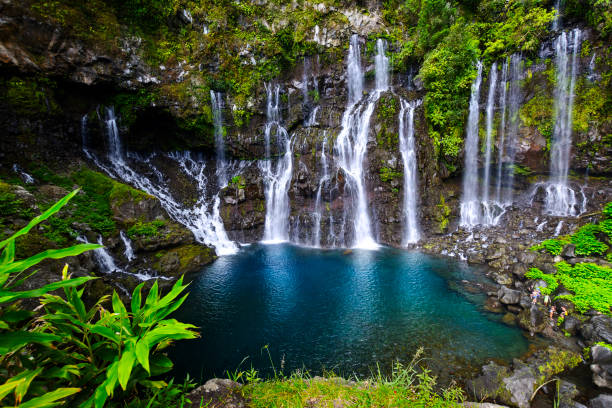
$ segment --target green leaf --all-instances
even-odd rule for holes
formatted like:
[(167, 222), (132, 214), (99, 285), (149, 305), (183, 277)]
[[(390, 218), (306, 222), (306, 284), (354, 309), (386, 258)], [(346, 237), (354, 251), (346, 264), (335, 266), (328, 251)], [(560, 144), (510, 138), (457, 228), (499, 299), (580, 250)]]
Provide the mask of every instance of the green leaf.
[(78, 193), (80, 189), (76, 189), (64, 197), (40, 215), (31, 220), (26, 227), (23, 228), (13, 235), (0, 243), (0, 249), (3, 248), (20, 236), (27, 234), (31, 229), (40, 223), (44, 221), (59, 211), (62, 207), (66, 205), (68, 201), (72, 198)]
[(4, 333), (0, 337), (0, 356), (11, 352), (16, 351), (20, 348), (28, 344), (33, 343), (41, 344), (47, 346), (51, 345), (52, 342), (61, 340), (61, 337), (55, 335), (44, 333), (21, 331), (14, 332)]
[(98, 322), (94, 325), (90, 327), (90, 331), (95, 334), (98, 334), (112, 341), (117, 344), (121, 342), (119, 335), (112, 329)]
[(141, 292), (144, 285), (144, 282), (140, 284), (134, 289), (131, 302), (131, 306), (132, 312), (135, 316), (139, 313), (141, 308), (142, 298)]
[(53, 391), (49, 392), (44, 395), (30, 400), (19, 405), (19, 408), (48, 408), (56, 406), (60, 404), (59, 400), (60, 400), (77, 393), (82, 390), (79, 388), (60, 388)]
[(0, 265), (4, 265), (10, 263), (14, 261), (15, 251), (15, 242), (11, 241), (5, 248), (2, 252), (2, 254), (0, 257)]
[(16, 387), (15, 392), (15, 398), (17, 403), (21, 402), (26, 394), (29, 388), (31, 383), (36, 376), (38, 376), (43, 369), (42, 367), (41, 367), (34, 371), (26, 371), (26, 375), (23, 377), (24, 381), (20, 382), (20, 384)]
[(150, 306), (154, 305), (158, 302), (159, 298), (158, 287), (158, 281), (156, 280), (153, 285), (148, 294), (146, 299), (145, 304)]
[(61, 288), (78, 286), (97, 278), (93, 277), (81, 277), (64, 281), (60, 281), (49, 284), (37, 289), (26, 291), (16, 292), (0, 290), (0, 303), (5, 303), (20, 299), (38, 297), (50, 292)]
[(125, 351), (119, 361), (118, 366), (118, 379), (121, 386), (124, 391), (126, 390), (127, 386), (134, 364), (136, 357), (133, 351)]
[(113, 291), (112, 299), (112, 303), (113, 311), (118, 314), (122, 317), (127, 317), (127, 311), (123, 303), (119, 297), (116, 291)]
[(0, 265), (0, 274), (9, 274), (23, 271), (37, 264), (46, 259), (60, 259), (66, 257), (79, 255), (84, 252), (95, 249), (102, 248), (103, 246), (96, 244), (80, 244), (67, 248), (47, 250), (24, 260), (4, 265)]
[(7, 380), (4, 384), (0, 385), (0, 401), (14, 389), (20, 385), (21, 383), (25, 381), (24, 374), (25, 372), (18, 375)]
[(150, 349), (149, 345), (146, 341), (141, 339), (137, 343), (135, 349), (136, 356), (138, 361), (145, 370), (150, 374), (149, 359), (149, 355)]

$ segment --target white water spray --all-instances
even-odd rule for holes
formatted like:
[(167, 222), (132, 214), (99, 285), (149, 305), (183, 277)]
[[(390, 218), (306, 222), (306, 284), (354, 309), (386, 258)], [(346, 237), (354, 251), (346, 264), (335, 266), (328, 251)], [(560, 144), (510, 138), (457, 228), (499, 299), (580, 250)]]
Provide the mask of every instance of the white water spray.
[(417, 219), (417, 199), (418, 195), (417, 172), (417, 161), (414, 137), (414, 112), (416, 107), (420, 105), (421, 101), (409, 101), (401, 100), (401, 106), (399, 120), (399, 145), (403, 163), (404, 173), (403, 216), (404, 228), (402, 243), (404, 246), (418, 241), (420, 236), (419, 227)]

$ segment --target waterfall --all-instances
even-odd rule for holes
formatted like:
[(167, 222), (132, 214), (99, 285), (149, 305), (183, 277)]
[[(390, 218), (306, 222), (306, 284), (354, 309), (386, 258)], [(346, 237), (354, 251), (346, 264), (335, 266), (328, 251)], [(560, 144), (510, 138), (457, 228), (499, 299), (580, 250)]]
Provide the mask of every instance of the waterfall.
[(557, 14), (556, 15), (553, 21), (552, 30), (555, 31), (559, 30), (561, 26), (562, 22), (561, 17), (561, 0), (557, 0), (555, 1), (554, 10), (555, 8)]
[(23, 170), (18, 164), (14, 163), (12, 167), (13, 172), (16, 173), (25, 184), (33, 184), (35, 183), (35, 179), (28, 173)]
[(223, 106), (223, 96), (220, 92), (210, 91), (213, 118), (215, 142), (217, 167), (216, 173), (218, 180), (218, 184), (220, 188), (226, 186), (228, 181), (226, 171), (225, 147), (224, 136), (225, 131), (223, 125), (223, 116), (222, 112)]
[[(555, 45), (556, 53), (555, 60), (557, 69), (556, 76), (556, 85), (554, 93), (555, 107), (555, 121), (551, 145), (550, 162), (550, 177), (546, 192), (545, 204), (547, 213), (557, 216), (575, 216), (577, 212), (577, 201), (575, 192), (567, 184), (570, 160), (570, 155), (572, 140), (572, 117), (575, 83), (577, 71), (577, 56), (580, 51), (581, 39), (581, 32), (578, 28), (569, 33), (563, 32), (556, 41)], [(569, 56), (571, 50), (571, 62)]]
[(107, 117), (105, 121), (106, 125), (107, 135), (108, 145), (109, 143), (108, 152), (108, 158), (111, 162), (120, 164), (124, 165), (124, 160), (123, 158), (121, 141), (116, 119), (114, 107), (106, 107), (106, 113)]
[(152, 156), (146, 159), (141, 159), (138, 155), (132, 154), (130, 158), (136, 160), (149, 167), (156, 176), (155, 179), (149, 178), (144, 174), (140, 174), (125, 161), (113, 108), (108, 108), (105, 122), (109, 147), (108, 159), (109, 165), (102, 163), (96, 156), (89, 152), (87, 146), (83, 146), (84, 152), (104, 171), (112, 177), (119, 179), (159, 199), (161, 204), (171, 217), (191, 230), (199, 243), (214, 246), (218, 255), (232, 254), (237, 252), (237, 246), (228, 238), (218, 211), (220, 203), (218, 195), (211, 199), (206, 193), (207, 180), (204, 172), (205, 164), (203, 157), (198, 156), (194, 159), (189, 151), (185, 152), (169, 154), (168, 158), (175, 160), (188, 177), (193, 179), (197, 188), (198, 195), (195, 205), (187, 207), (171, 193), (169, 183), (151, 161)]
[(385, 55), (386, 49), (386, 43), (384, 40), (379, 38), (376, 43), (377, 53), (375, 57), (376, 87), (377, 90), (385, 90), (389, 88), (389, 58)]
[(500, 121), (498, 143), (497, 173), (496, 195), (495, 201), (499, 203), (501, 200), (502, 174), (503, 170), (503, 157), (505, 140), (506, 120), (507, 91), (508, 73), (508, 62), (506, 61), (503, 66), (502, 71), (502, 77), (500, 85), (501, 92), (499, 100), (500, 108)]
[[(345, 202), (343, 219), (352, 218), (354, 230), (353, 246), (359, 248), (366, 248), (373, 249), (378, 247), (373, 237), (368, 210), (367, 194), (365, 184), (363, 167), (366, 160), (366, 154), (370, 122), (376, 103), (385, 89), (378, 88), (362, 101), (364, 75), (361, 65), (361, 59), (358, 35), (353, 35), (350, 41), (349, 52), (347, 61), (348, 87), (349, 92), (348, 105), (342, 117), (342, 128), (336, 140), (335, 149), (338, 167), (343, 171), (345, 178), (345, 188), (351, 197), (351, 206), (352, 212), (349, 216), (349, 206)], [(381, 70), (376, 70), (376, 84), (381, 86), (388, 86), (388, 72)], [(384, 47), (380, 46), (376, 61), (385, 67)]]
[[(289, 202), (288, 191), (291, 183), (292, 169), (292, 159), (291, 140), (285, 128), (281, 125), (280, 104), (280, 86), (266, 85), (267, 97), (267, 119), (264, 136), (265, 140), (266, 160), (260, 162), (260, 167), (264, 175), (266, 204), (266, 213), (263, 240), (269, 242), (280, 242), (289, 240)], [(284, 153), (276, 162), (276, 166), (273, 166), (271, 154), (271, 137), (274, 130), (278, 149), (283, 149)]]
[[(494, 101), (497, 82), (497, 64), (493, 63), (490, 70), (489, 79), (489, 87), (486, 111), (486, 131), (485, 164), (485, 168), (483, 186), (482, 201), (486, 203), (489, 201), (489, 193), (490, 173), (493, 132)], [(487, 218), (487, 214), (485, 214), (485, 218)]]
[[(328, 162), (327, 161), (326, 150), (327, 138), (325, 133), (322, 145), (321, 156), (321, 174), (315, 202), (315, 229), (313, 235), (313, 246), (321, 247), (321, 238), (320, 234), (321, 228), (321, 224), (323, 216), (322, 193), (324, 186), (330, 179)], [(330, 224), (330, 231), (331, 229), (331, 222)]]
[(121, 230), (120, 233), (120, 237), (122, 240), (125, 248), (124, 253), (124, 255), (128, 261), (129, 262), (130, 262), (135, 259), (135, 257), (131, 242), (131, 241), (127, 236), (123, 230)]
[[(105, 247), (100, 248), (96, 249), (92, 252), (95, 261), (98, 265), (101, 272), (106, 274), (116, 272), (123, 272), (122, 269), (117, 266), (114, 260), (110, 254)], [(76, 240), (83, 243), (89, 243), (86, 237), (82, 236), (78, 236)], [(98, 236), (97, 243), (100, 245), (104, 246), (104, 244), (101, 236)]]
[(461, 202), (461, 225), (470, 228), (481, 223), (481, 214), (480, 203), (478, 199), (478, 147), (479, 97), (482, 78), (482, 64), (479, 60), (477, 64), (477, 76), (472, 84), (465, 147), (465, 167), (463, 181), (463, 196)]
[(417, 199), (418, 195), (417, 178), (417, 160), (415, 148), (414, 133), (414, 113), (415, 109), (421, 102), (420, 100), (409, 102), (401, 99), (401, 106), (399, 120), (399, 146), (403, 162), (404, 174), (404, 183), (403, 206), (404, 229), (402, 245), (406, 246), (408, 244), (417, 242), (419, 239), (419, 227), (417, 219)]
[(517, 148), (518, 150), (518, 132), (520, 119), (519, 114), (521, 93), (520, 92), (520, 81), (522, 73), (521, 69), (522, 59), (518, 53), (511, 56), (510, 67), (510, 79), (508, 99), (508, 110), (505, 151), (507, 160), (506, 172), (505, 177), (504, 184), (506, 188), (503, 200), (504, 205), (511, 205), (513, 201), (514, 171), (514, 164)]

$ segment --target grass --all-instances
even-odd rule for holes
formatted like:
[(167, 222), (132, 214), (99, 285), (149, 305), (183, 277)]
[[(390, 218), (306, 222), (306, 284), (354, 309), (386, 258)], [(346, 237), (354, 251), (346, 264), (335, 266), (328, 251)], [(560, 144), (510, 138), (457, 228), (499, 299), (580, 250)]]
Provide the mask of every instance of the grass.
[(233, 379), (247, 379), (247, 384), (240, 390), (253, 408), (281, 407), (285, 408), (318, 407), (336, 407), (340, 402), (344, 406), (363, 407), (457, 407), (464, 397), (460, 387), (452, 386), (443, 390), (439, 393), (435, 391), (436, 380), (427, 369), (419, 368), (420, 358), (423, 352), (422, 347), (417, 352), (410, 363), (406, 365), (396, 361), (389, 376), (382, 375), (380, 368), (368, 379), (355, 379), (351, 381), (338, 377), (332, 372), (326, 373), (324, 377), (313, 377), (307, 372), (297, 371), (287, 378), (275, 370), (274, 378), (262, 381), (254, 370), (231, 374)]

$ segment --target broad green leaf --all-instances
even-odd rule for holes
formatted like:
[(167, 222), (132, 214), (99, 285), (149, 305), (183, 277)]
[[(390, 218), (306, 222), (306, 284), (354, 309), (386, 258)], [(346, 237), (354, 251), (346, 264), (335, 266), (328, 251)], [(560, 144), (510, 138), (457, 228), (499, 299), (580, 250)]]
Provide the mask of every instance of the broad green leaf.
[(47, 346), (51, 345), (52, 342), (61, 340), (61, 337), (55, 335), (44, 333), (22, 331), (3, 333), (0, 337), (0, 355), (2, 355), (15, 351), (28, 344), (33, 343), (41, 344)]
[(47, 250), (24, 260), (15, 262), (5, 265), (0, 265), (0, 274), (9, 274), (23, 271), (37, 264), (46, 259), (59, 259), (71, 256), (77, 256), (84, 252), (95, 249), (102, 248), (103, 246), (96, 244), (79, 244), (71, 247), (59, 249), (53, 249)]
[(135, 316), (140, 312), (142, 299), (142, 294), (141, 294), (143, 286), (144, 286), (144, 282), (143, 282), (136, 287), (133, 292), (131, 303), (131, 307), (133, 315)]
[(14, 310), (8, 310), (2, 315), (2, 319), (7, 322), (12, 323), (17, 323), (27, 319), (31, 317), (34, 313), (30, 311), (26, 310), (12, 309)]
[(12, 241), (4, 248), (0, 257), (0, 265), (5, 265), (14, 261), (15, 251), (15, 243), (16, 242)]
[(119, 362), (115, 361), (108, 367), (106, 372), (107, 378), (101, 386), (102, 388), (103, 386), (108, 396), (112, 396), (118, 380), (118, 363)]
[(119, 361), (118, 366), (118, 379), (121, 386), (124, 391), (126, 390), (127, 386), (134, 364), (136, 357), (133, 351), (125, 351)]
[(127, 317), (127, 311), (123, 303), (119, 297), (116, 291), (113, 291), (112, 299), (112, 303), (113, 311), (118, 314), (122, 317)]
[(18, 405), (21, 401), (26, 394), (29, 388), (31, 383), (36, 376), (38, 376), (43, 369), (42, 367), (41, 367), (34, 371), (28, 371), (24, 377), (24, 381), (20, 382), (20, 384), (16, 387), (15, 392), (15, 398)]
[(0, 385), (0, 401), (7, 395), (23, 382), (26, 380), (22, 374), (19, 375), (14, 377), (7, 380), (4, 384)]
[(8, 324), (4, 321), (0, 320), (0, 329), (8, 329), (10, 328)]
[(137, 343), (135, 349), (135, 353), (138, 361), (145, 370), (150, 374), (149, 359), (149, 355), (150, 349), (148, 343), (144, 340), (140, 339)]
[(19, 405), (19, 408), (48, 408), (56, 406), (60, 403), (59, 399), (60, 400), (77, 393), (82, 390), (79, 388), (60, 388), (53, 391), (47, 393), (42, 396), (32, 399)]
[(120, 338), (118, 334), (112, 329), (98, 322), (94, 325), (90, 327), (90, 331), (95, 334), (98, 334), (118, 344), (120, 343)]
[(64, 205), (79, 192), (79, 189), (76, 189), (64, 197), (40, 215), (31, 220), (28, 225), (17, 232), (10, 237), (0, 243), (0, 249), (3, 248), (20, 236), (27, 234), (31, 229), (43, 221), (44, 221), (60, 210)]
[(54, 282), (37, 289), (26, 291), (16, 292), (0, 290), (0, 304), (15, 301), (13, 300), (28, 298), (38, 297), (52, 291), (66, 287), (72, 287), (79, 286), (89, 281), (98, 278), (92, 277), (81, 277), (63, 281)]
[(53, 367), (45, 371), (44, 378), (57, 378), (61, 379), (70, 380), (74, 376), (79, 377), (81, 373), (77, 365), (71, 364), (72, 365), (67, 365), (60, 367)]
[(158, 302), (159, 298), (158, 287), (158, 281), (156, 280), (153, 285), (148, 294), (146, 299), (145, 304), (150, 306), (154, 305)]

